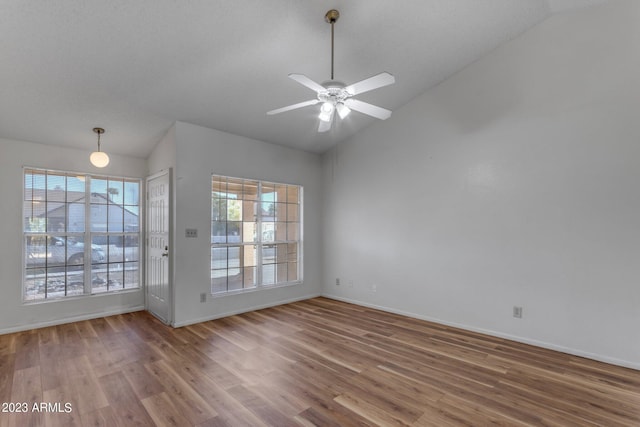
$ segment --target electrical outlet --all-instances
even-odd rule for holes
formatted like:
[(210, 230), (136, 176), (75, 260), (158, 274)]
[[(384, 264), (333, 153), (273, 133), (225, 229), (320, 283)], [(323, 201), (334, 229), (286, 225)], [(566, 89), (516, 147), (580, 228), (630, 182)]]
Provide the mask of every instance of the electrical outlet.
[(349, 280), (348, 285), (349, 288), (353, 288), (354, 287), (354, 283), (353, 280)]
[(197, 238), (197, 229), (186, 229), (185, 232), (185, 237), (188, 238)]
[(371, 283), (371, 288), (372, 292), (377, 292), (377, 284), (373, 283), (372, 285)]
[(523, 312), (523, 308), (518, 306), (514, 306), (513, 309), (513, 317), (516, 318), (522, 318)]
[(200, 302), (202, 303), (206, 302), (207, 294), (205, 293), (201, 293), (200, 296)]
[(340, 284), (340, 279), (338, 278), (336, 278), (336, 286), (340, 286), (341, 282)]

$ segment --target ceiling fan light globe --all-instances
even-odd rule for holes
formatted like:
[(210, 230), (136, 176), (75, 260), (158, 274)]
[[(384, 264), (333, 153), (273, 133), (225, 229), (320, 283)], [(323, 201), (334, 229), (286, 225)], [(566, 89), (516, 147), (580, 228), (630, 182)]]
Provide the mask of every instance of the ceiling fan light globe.
[(334, 107), (332, 103), (328, 102), (324, 102), (321, 107), (321, 113), (325, 113), (329, 115), (333, 112)]
[(331, 120), (331, 116), (332, 116), (331, 112), (327, 112), (321, 111), (320, 116), (319, 114), (319, 119), (325, 122), (329, 122)]
[(101, 151), (94, 151), (90, 156), (90, 162), (95, 166), (99, 168), (101, 168), (106, 167), (109, 163), (110, 160), (108, 155), (105, 153)]
[(337, 111), (338, 114), (341, 119), (345, 119), (349, 114), (351, 111), (347, 106), (342, 103), (338, 103), (336, 107)]

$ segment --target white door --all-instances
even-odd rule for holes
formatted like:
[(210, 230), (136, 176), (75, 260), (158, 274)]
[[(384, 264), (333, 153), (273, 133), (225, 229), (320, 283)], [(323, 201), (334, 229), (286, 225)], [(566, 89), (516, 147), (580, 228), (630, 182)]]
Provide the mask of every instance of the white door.
[(171, 298), (170, 261), (170, 207), (171, 199), (170, 170), (166, 170), (147, 178), (147, 210), (146, 233), (147, 240), (146, 249), (146, 300), (147, 310), (168, 325), (171, 321)]

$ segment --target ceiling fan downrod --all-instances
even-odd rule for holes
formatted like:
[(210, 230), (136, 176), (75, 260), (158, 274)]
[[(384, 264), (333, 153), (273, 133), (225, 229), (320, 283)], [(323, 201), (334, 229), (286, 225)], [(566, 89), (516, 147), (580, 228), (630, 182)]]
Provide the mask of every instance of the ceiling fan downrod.
[(331, 24), (331, 80), (334, 80), (334, 26), (335, 22), (339, 19), (340, 15), (338, 10), (333, 9), (326, 12), (325, 19), (327, 23)]

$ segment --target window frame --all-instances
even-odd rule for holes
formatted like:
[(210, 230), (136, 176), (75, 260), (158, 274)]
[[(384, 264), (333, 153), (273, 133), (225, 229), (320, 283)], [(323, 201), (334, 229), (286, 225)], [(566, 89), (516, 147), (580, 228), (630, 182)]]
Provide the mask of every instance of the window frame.
[[(258, 291), (301, 284), (303, 280), (303, 231), (304, 227), (303, 216), (303, 205), (304, 187), (299, 184), (293, 184), (250, 178), (236, 177), (211, 173), (210, 227), (211, 251), (210, 261), (212, 266), (210, 270), (210, 294), (214, 297), (222, 297), (233, 294)], [(290, 205), (296, 205), (297, 221), (285, 222), (285, 224), (296, 223), (297, 227), (296, 231), (297, 239), (290, 239), (278, 240), (275, 237), (277, 233), (275, 229), (269, 230), (265, 229), (265, 223), (276, 223), (275, 220), (265, 222), (265, 217), (261, 211), (260, 205), (269, 202), (262, 199), (263, 189), (267, 186), (273, 187), (275, 193), (278, 186), (292, 187), (296, 188), (297, 198), (296, 203), (286, 200), (282, 203), (287, 210)], [(255, 267), (254, 278), (254, 286), (246, 287), (245, 281), (243, 272), (242, 287), (234, 289), (229, 289), (229, 275), (223, 276), (227, 278), (226, 290), (214, 290), (214, 271), (221, 271), (225, 268), (214, 269), (214, 249), (227, 248), (226, 265), (227, 270), (233, 269), (229, 265), (228, 248), (239, 248), (239, 259), (244, 256), (244, 248), (254, 246)], [(214, 185), (216, 178), (225, 180), (227, 184), (231, 179), (236, 185), (241, 181), (244, 189), (245, 183), (257, 183), (255, 198), (247, 198), (243, 196), (239, 201), (243, 208), (239, 221), (229, 220), (228, 213), (224, 212), (228, 219), (222, 221), (214, 219)], [(229, 232), (227, 227), (225, 242), (214, 242), (214, 237), (221, 237), (214, 233), (214, 224), (237, 222), (242, 229), (247, 222), (244, 217), (244, 207), (246, 203), (255, 203), (254, 222), (254, 240), (247, 240), (245, 234), (247, 230), (243, 229), (238, 242), (228, 242)], [(287, 246), (287, 258), (283, 263), (287, 263), (287, 281), (277, 281), (277, 270), (279, 262), (264, 264), (264, 249), (274, 247), (274, 257), (278, 257), (277, 246)], [(272, 265), (274, 281), (266, 283), (263, 275), (265, 266)], [(289, 245), (296, 245), (295, 261), (289, 261)], [(290, 263), (295, 263), (296, 271), (294, 280), (288, 279)], [(263, 240), (264, 233), (269, 231), (273, 234), (273, 240)], [(223, 193), (227, 195), (217, 200), (235, 200), (228, 197), (228, 185)], [(239, 261), (238, 269), (243, 269), (247, 267)], [(273, 204), (279, 203), (273, 200)]]
[[(21, 300), (24, 305), (64, 301), (74, 299), (141, 291), (144, 287), (143, 277), (144, 265), (144, 222), (145, 196), (144, 183), (141, 178), (52, 169), (38, 167), (22, 166), (22, 196), (21, 205), (22, 261)], [(49, 203), (47, 194), (48, 190), (48, 175), (62, 176), (65, 180), (64, 201), (58, 202), (65, 208), (65, 220), (64, 231), (51, 231), (48, 226), (48, 211), (45, 206), (45, 226), (43, 231), (28, 230), (26, 219), (30, 217), (26, 207), (28, 202), (37, 201), (33, 197), (27, 200), (27, 175), (41, 174), (46, 177), (42, 191), (45, 195), (44, 202)], [(122, 231), (92, 231), (92, 196), (91, 180), (120, 181), (123, 187), (122, 204), (106, 201), (108, 219), (110, 206), (118, 206), (123, 210)], [(50, 296), (48, 277), (48, 262), (44, 261), (44, 266), (30, 267), (28, 261), (28, 238), (40, 237), (45, 239), (47, 256), (49, 249), (48, 243), (51, 238), (62, 239), (65, 243), (64, 263), (55, 266), (64, 273), (64, 295)], [(82, 203), (84, 220), (82, 231), (70, 231), (69, 222), (69, 197), (68, 177), (75, 177), (84, 184), (84, 195), (79, 199), (85, 199)], [(93, 279), (95, 265), (104, 265), (107, 271), (103, 273), (107, 278), (111, 275), (111, 264), (121, 264), (123, 280), (120, 286), (111, 287), (108, 278), (106, 284), (107, 290), (94, 292)], [(41, 296), (37, 294), (31, 296), (27, 293), (28, 269), (42, 269), (45, 273), (45, 293)], [(76, 265), (69, 262), (68, 254), (69, 242), (73, 238), (83, 243), (83, 260), (82, 269), (72, 269)], [(99, 262), (93, 262), (93, 245), (94, 237), (104, 236), (107, 240), (107, 251), (103, 251), (105, 258)], [(122, 238), (122, 262), (110, 260), (110, 238)], [(126, 225), (125, 212), (128, 207), (137, 207), (137, 231), (125, 231)], [(69, 271), (82, 272), (82, 292), (70, 294)], [(125, 185), (128, 181), (137, 184), (137, 204), (126, 203)], [(127, 247), (125, 241), (137, 238), (137, 259), (126, 260), (125, 255)], [(134, 270), (132, 283), (137, 286), (126, 286), (126, 264), (137, 263), (137, 271)]]

